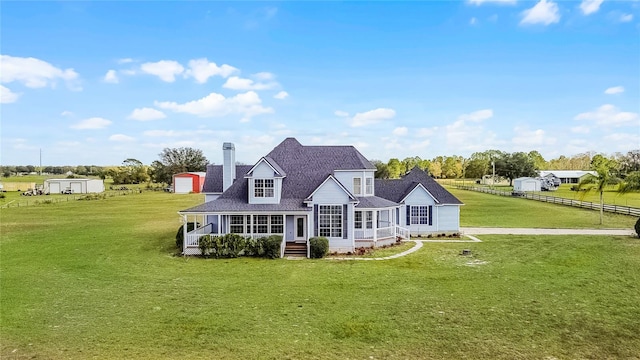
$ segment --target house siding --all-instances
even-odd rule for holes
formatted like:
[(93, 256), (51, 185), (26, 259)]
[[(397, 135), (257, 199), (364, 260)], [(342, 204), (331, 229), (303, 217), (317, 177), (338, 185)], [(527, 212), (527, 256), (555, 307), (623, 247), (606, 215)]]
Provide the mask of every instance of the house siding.
[(403, 218), (399, 224), (408, 224), (407, 215), (408, 214), (407, 207), (412, 205), (419, 206), (429, 206), (431, 213), (430, 217), (431, 219), (431, 224), (418, 224), (404, 225), (409, 228), (411, 235), (419, 235), (433, 233), (438, 231), (439, 207), (435, 206), (435, 201), (432, 196), (421, 187), (418, 186), (405, 198), (405, 205), (400, 212), (400, 216)]
[(459, 217), (460, 207), (452, 205), (446, 205), (433, 208), (437, 208), (438, 220), (438, 231), (449, 232), (459, 232), (460, 228), (459, 223)]
[[(353, 217), (354, 205), (349, 203), (350, 198), (340, 186), (333, 180), (329, 179), (317, 189), (313, 197), (313, 205), (343, 205), (343, 234), (345, 230), (344, 226), (345, 218), (347, 219), (346, 223), (347, 238), (342, 237), (328, 237), (330, 251), (347, 252), (354, 250), (353, 231)], [(311, 220), (310, 218), (311, 227), (315, 231), (312, 233), (317, 234), (318, 206), (314, 206), (314, 212)], [(344, 205), (346, 205), (346, 210), (345, 212)]]
[[(348, 190), (353, 194), (357, 196), (370, 196), (375, 195), (375, 187), (374, 182), (372, 179), (373, 193), (369, 194), (366, 193), (366, 178), (374, 178), (375, 172), (366, 170), (362, 170), (360, 171), (336, 171), (334, 174), (335, 178)], [(361, 178), (361, 190), (360, 194), (356, 194), (355, 190), (353, 186), (353, 178)]]

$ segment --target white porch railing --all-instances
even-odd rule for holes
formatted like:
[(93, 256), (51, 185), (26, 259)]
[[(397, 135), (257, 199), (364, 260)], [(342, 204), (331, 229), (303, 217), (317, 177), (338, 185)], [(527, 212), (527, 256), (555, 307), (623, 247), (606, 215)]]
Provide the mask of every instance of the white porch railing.
[(410, 237), (410, 230), (396, 225), (396, 230), (395, 228), (396, 236), (400, 237), (404, 239), (409, 239)]
[(199, 243), (199, 238), (203, 235), (210, 234), (212, 231), (212, 224), (208, 224), (206, 225), (188, 232), (184, 240), (185, 244), (185, 247), (198, 247)]
[(393, 237), (395, 236), (395, 227), (391, 226), (389, 227), (385, 227), (376, 229), (376, 238), (379, 239), (383, 239)]
[(354, 233), (355, 239), (363, 240), (372, 239), (374, 238), (374, 229), (355, 229)]

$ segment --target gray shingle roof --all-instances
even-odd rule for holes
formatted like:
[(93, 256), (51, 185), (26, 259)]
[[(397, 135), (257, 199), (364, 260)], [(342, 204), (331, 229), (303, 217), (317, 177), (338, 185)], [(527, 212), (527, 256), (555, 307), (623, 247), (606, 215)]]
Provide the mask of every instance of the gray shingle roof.
[(224, 199), (220, 198), (182, 211), (184, 213), (219, 212), (267, 211), (311, 211), (313, 208), (308, 207), (295, 199), (282, 199), (279, 204), (248, 204), (246, 200), (234, 199)]
[[(223, 165), (213, 165), (211, 164), (207, 166), (207, 170), (206, 174), (205, 181), (202, 192), (207, 193), (223, 193)], [(242, 178), (252, 167), (252, 165), (236, 165), (236, 178)]]
[(356, 206), (356, 208), (363, 208), (368, 209), (383, 208), (394, 207), (398, 205), (397, 203), (377, 196), (369, 196), (365, 197), (358, 197), (359, 202)]
[(401, 179), (375, 179), (375, 189), (376, 195), (395, 202), (401, 202), (418, 184), (422, 184), (425, 188), (435, 199), (438, 204), (464, 204), (439, 184), (425, 172), (419, 168), (415, 167)]

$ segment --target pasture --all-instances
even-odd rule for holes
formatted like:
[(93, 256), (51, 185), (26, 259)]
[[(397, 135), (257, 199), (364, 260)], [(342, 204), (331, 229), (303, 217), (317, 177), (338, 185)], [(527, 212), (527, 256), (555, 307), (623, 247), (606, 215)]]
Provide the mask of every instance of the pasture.
[[(0, 358), (132, 358), (136, 359), (211, 358), (318, 359), (375, 358), (491, 359), (636, 358), (640, 351), (640, 240), (627, 237), (549, 236), (482, 236), (483, 243), (431, 243), (410, 256), (388, 261), (271, 260), (246, 258), (221, 260), (175, 257), (174, 235), (180, 223), (176, 211), (202, 202), (202, 196), (146, 192), (89, 201), (73, 201), (0, 210)], [(462, 226), (549, 227), (596, 228), (597, 212), (470, 192), (454, 192), (466, 204), (462, 209)], [(636, 219), (606, 214), (605, 227), (632, 227)], [(473, 257), (459, 256), (461, 249), (472, 249)]]

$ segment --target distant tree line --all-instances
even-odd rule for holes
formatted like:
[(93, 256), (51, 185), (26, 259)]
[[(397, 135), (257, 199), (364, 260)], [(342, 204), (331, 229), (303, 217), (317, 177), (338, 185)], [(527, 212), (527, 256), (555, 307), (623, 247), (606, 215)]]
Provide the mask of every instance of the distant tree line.
[(561, 156), (547, 161), (538, 151), (508, 153), (498, 150), (489, 150), (481, 152), (476, 152), (467, 158), (455, 155), (451, 156), (440, 156), (430, 159), (423, 159), (418, 156), (402, 159), (392, 158), (386, 163), (379, 160), (371, 161), (376, 167), (376, 177), (390, 179), (399, 178), (416, 166), (425, 171), (435, 178), (469, 178), (474, 179), (493, 174), (494, 164), (496, 175), (512, 180), (519, 177), (528, 176), (535, 176), (539, 170), (594, 170), (599, 168), (605, 163), (612, 175), (622, 179), (634, 172), (640, 171), (640, 150), (632, 150), (625, 154), (617, 153), (612, 155), (598, 154), (593, 152), (580, 154), (569, 157)]
[[(610, 155), (589, 152), (567, 157), (563, 155), (547, 161), (538, 151), (508, 153), (498, 150), (488, 150), (471, 154), (468, 158), (461, 156), (438, 156), (431, 159), (423, 159), (419, 156), (409, 157), (402, 160), (391, 158), (386, 163), (379, 160), (371, 160), (377, 169), (375, 175), (378, 178), (392, 179), (401, 177), (416, 166), (427, 172), (433, 177), (454, 179), (459, 178), (476, 179), (493, 173), (493, 165), (495, 165), (495, 174), (511, 180), (524, 176), (535, 176), (538, 170), (597, 170), (605, 164), (612, 177), (623, 179), (630, 174), (640, 171), (640, 149), (630, 151), (625, 154), (617, 153)], [(173, 175), (179, 173), (205, 171), (208, 161), (201, 150), (187, 147), (165, 148), (159, 155), (159, 159), (154, 161), (149, 165), (145, 165), (137, 159), (131, 158), (124, 160), (121, 166), (104, 167), (92, 165), (66, 166), (44, 166), (41, 171), (46, 174), (63, 175), (70, 173), (81, 176), (97, 176), (103, 179), (108, 177), (113, 179), (114, 184), (127, 184), (149, 182), (171, 184)], [(38, 168), (32, 165), (24, 166), (0, 166), (0, 171), (5, 178), (12, 175), (39, 172)]]

